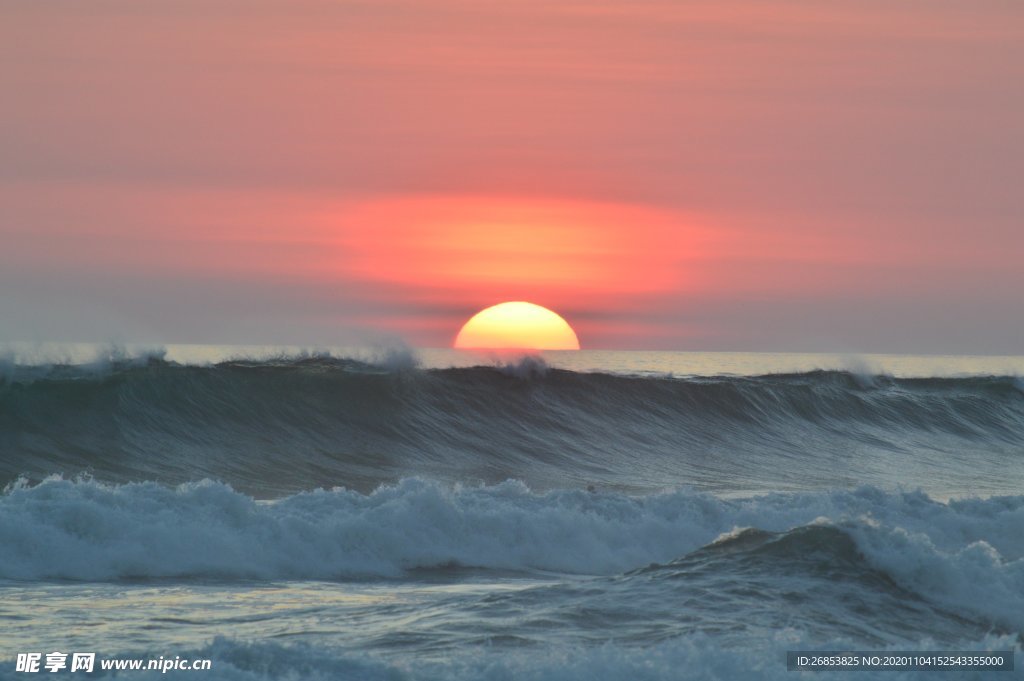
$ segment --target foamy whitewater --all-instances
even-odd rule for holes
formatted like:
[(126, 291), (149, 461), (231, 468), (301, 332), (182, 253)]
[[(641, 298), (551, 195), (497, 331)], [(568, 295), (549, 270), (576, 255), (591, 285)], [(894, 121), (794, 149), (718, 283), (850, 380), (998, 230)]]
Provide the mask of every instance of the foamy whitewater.
[[(442, 352), (247, 353), (231, 349), (170, 348), (154, 352), (106, 352), (98, 359), (11, 350), (0, 362), (0, 648), (0, 678), (27, 678), (13, 664), (17, 652), (94, 651), (100, 656), (211, 658), (212, 672), (120, 672), (125, 678), (308, 679), (655, 679), (840, 678), (851, 673), (787, 672), (786, 650), (1016, 650), (1019, 670), (1024, 612), (1024, 358), (863, 358), (665, 353), (553, 353), (542, 358), (489, 358)], [(1001, 672), (886, 672), (884, 678), (1012, 678)]]

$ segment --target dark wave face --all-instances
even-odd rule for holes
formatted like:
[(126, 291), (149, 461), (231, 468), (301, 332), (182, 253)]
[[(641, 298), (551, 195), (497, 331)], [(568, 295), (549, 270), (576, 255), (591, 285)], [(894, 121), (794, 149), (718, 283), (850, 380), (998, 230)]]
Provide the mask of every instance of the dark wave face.
[(710, 634), (729, 641), (738, 648), (764, 632), (789, 628), (814, 632), (822, 638), (857, 640), (876, 647), (928, 637), (949, 647), (959, 640), (981, 638), (988, 634), (1013, 632), (1012, 624), (1002, 624), (960, 607), (951, 607), (926, 589), (916, 592), (909, 581), (879, 568), (861, 550), (854, 536), (847, 530), (825, 525), (800, 527), (779, 534), (749, 528), (664, 565), (657, 564), (618, 576), (576, 584), (564, 584), (492, 598), (487, 606), (495, 610), (517, 610), (525, 632), (535, 620), (538, 637), (553, 618), (582, 638), (592, 634), (586, 624), (597, 621), (614, 627), (616, 641), (643, 644), (685, 635)]
[(520, 479), (537, 489), (589, 486), (638, 491), (685, 485), (721, 492), (813, 489), (864, 484), (920, 486), (934, 493), (981, 494), (1018, 492), (1024, 466), (1024, 391), (1015, 377), (894, 379), (831, 371), (751, 377), (654, 378), (556, 370), (530, 359), (510, 368), (414, 369), (387, 370), (350, 360), (310, 358), (188, 367), (159, 360), (120, 364), (100, 373), (74, 367), (12, 367), (0, 381), (0, 479), (86, 473), (113, 482), (144, 480), (175, 483), (206, 478), (219, 479), (264, 498), (316, 487), (346, 486), (364, 491), (412, 475), (467, 482)]

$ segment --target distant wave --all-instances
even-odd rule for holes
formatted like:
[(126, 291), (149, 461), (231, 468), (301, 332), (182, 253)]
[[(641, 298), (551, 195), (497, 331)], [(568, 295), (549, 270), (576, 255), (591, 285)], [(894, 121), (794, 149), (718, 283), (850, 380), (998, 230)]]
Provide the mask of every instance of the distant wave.
[[(902, 608), (917, 599), (978, 616), (1005, 630), (1024, 630), (1024, 496), (937, 502), (921, 493), (887, 493), (868, 487), (852, 491), (769, 495), (737, 501), (683, 490), (640, 497), (564, 490), (538, 494), (513, 481), (490, 487), (450, 487), (413, 478), (367, 495), (345, 490), (306, 492), (272, 502), (258, 502), (222, 484), (205, 482), (169, 487), (149, 482), (120, 485), (52, 479), (36, 486), (14, 485), (0, 497), (0, 579), (120, 580), (145, 578), (288, 579), (408, 578), (418, 571), (461, 568), (606, 576), (629, 590), (631, 603), (646, 597), (664, 600), (672, 583), (691, 589), (704, 583), (725, 602), (733, 575), (744, 575), (748, 590), (756, 588), (751, 576), (769, 581), (764, 594), (785, 591), (777, 585), (796, 580), (806, 592), (819, 576), (830, 584), (855, 583), (860, 603), (870, 596), (882, 603), (896, 588), (916, 595), (892, 599)], [(909, 626), (910, 618), (876, 618)], [(933, 614), (922, 631), (937, 631)], [(614, 584), (596, 591), (612, 593)]]
[(198, 366), (172, 364), (154, 355), (87, 366), (5, 366), (0, 373), (0, 480), (86, 472), (109, 481), (152, 480), (175, 483), (207, 477), (229, 482), (235, 487), (267, 498), (319, 486), (343, 485), (365, 491), (411, 474), (464, 482), (523, 479), (536, 488), (587, 486), (639, 491), (684, 484), (706, 489), (751, 491), (894, 483), (981, 492), (1006, 491), (1007, 479), (1019, 479), (1024, 460), (1024, 390), (1018, 377), (926, 378), (904, 379), (830, 371), (745, 377), (641, 377), (558, 370), (532, 359), (502, 367), (423, 370), (400, 357), (380, 365), (318, 356)]

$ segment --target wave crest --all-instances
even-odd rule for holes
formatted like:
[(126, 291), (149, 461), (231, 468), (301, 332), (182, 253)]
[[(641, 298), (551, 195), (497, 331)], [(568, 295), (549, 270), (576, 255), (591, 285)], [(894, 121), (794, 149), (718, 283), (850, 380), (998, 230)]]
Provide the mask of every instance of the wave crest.
[(903, 379), (877, 376), (868, 384), (860, 375), (831, 371), (751, 377), (669, 378), (577, 373), (551, 368), (532, 358), (501, 367), (432, 370), (412, 369), (410, 356), (400, 354), (376, 364), (321, 355), (253, 361), (239, 360), (206, 367), (180, 366), (154, 356), (105, 367), (6, 367), (0, 375), (0, 480), (86, 472), (110, 481), (153, 480), (175, 483), (207, 477), (228, 481), (239, 489), (270, 497), (318, 486), (344, 485), (366, 491), (408, 475), (492, 483), (512, 477), (538, 488), (586, 486), (647, 490), (682, 484), (713, 490), (746, 491), (793, 488), (787, 471), (799, 466), (803, 485), (816, 488), (866, 483), (885, 485), (911, 478), (940, 491), (966, 489), (989, 493), (1008, 491), (1007, 472), (1024, 466), (1024, 396), (1015, 377)]

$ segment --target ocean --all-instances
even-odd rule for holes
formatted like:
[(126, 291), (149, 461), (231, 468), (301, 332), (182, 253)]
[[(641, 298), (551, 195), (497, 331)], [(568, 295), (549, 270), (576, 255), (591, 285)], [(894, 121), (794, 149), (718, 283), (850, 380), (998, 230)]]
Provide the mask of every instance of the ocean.
[(32, 678), (17, 670), (25, 654), (92, 652), (100, 659), (209, 660), (210, 670), (94, 671), (88, 677), (146, 678), (440, 680), (848, 679), (851, 672), (787, 671), (787, 651), (1015, 651), (1017, 671), (887, 671), (880, 678), (1010, 678), (1020, 673), (1024, 604), (1024, 357), (943, 357), (654, 352), (555, 352), (523, 357), (398, 348), (352, 348), (9, 346), (0, 357), (0, 679)]

